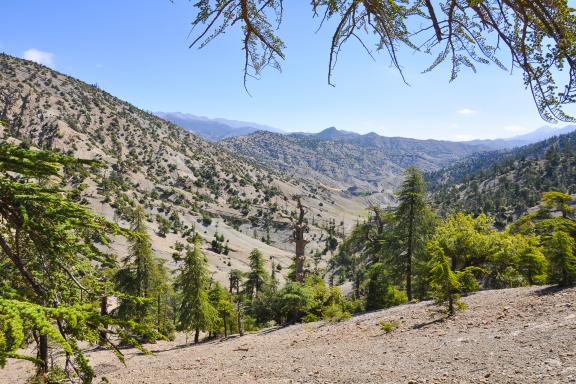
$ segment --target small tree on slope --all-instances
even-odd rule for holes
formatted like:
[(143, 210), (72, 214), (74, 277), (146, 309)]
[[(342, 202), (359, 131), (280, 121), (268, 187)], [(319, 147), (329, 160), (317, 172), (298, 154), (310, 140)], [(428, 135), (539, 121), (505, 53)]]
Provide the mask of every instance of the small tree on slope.
[(450, 259), (445, 254), (443, 249), (438, 245), (436, 241), (432, 241), (427, 245), (431, 255), (430, 267), (431, 275), (431, 288), (437, 303), (446, 305), (449, 316), (454, 315), (456, 307), (461, 307), (462, 303), (458, 301), (462, 292), (467, 291), (469, 292), (477, 289), (478, 283), (474, 276), (474, 272), (482, 269), (475, 267), (468, 267), (458, 272), (452, 271)]

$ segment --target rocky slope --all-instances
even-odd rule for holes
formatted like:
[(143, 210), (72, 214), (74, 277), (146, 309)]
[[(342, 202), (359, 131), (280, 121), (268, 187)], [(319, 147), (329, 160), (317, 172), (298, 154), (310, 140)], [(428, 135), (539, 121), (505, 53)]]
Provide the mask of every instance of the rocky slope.
[[(552, 287), (528, 287), (480, 292), (463, 299), (469, 308), (447, 321), (431, 301), (406, 305), (358, 316), (338, 324), (313, 323), (269, 329), (243, 337), (212, 341), (197, 345), (186, 345), (182, 335), (174, 342), (164, 342), (149, 347), (156, 353), (152, 356), (144, 356), (135, 350), (127, 350), (127, 369), (109, 351), (95, 351), (88, 353), (101, 380), (104, 376), (111, 383), (119, 384), (146, 383), (411, 383), (576, 383), (576, 288), (562, 290)], [(2, 373), (3, 382), (16, 384), (24, 382), (31, 369), (31, 362), (12, 362)], [(397, 328), (387, 334), (379, 325), (381, 321), (397, 323)]]
[(257, 132), (248, 136), (236, 137), (224, 140), (222, 144), (235, 151), (290, 175), (299, 176), (307, 180), (321, 180), (325, 185), (346, 190), (358, 194), (366, 194), (386, 199), (390, 198), (402, 179), (403, 170), (412, 164), (424, 171), (432, 171), (484, 149), (484, 147), (444, 141), (384, 137), (373, 133), (362, 135), (329, 128), (317, 134), (294, 134), (284, 135), (268, 132)]
[[(296, 207), (290, 196), (296, 194), (304, 196), (312, 223), (310, 251), (321, 248), (323, 228), (330, 219), (342, 224), (341, 231), (353, 224), (363, 208), (363, 202), (321, 187), (316, 183), (295, 182), (281, 173), (263, 167), (216, 144), (210, 143), (173, 124), (147, 113), (93, 86), (34, 63), (0, 53), (0, 119), (7, 123), (6, 127), (0, 126), (0, 137), (4, 141), (11, 141), (91, 159), (100, 159), (104, 166), (89, 173), (70, 172), (67, 178), (68, 184), (84, 189), (79, 199), (98, 213), (124, 224), (129, 207), (136, 203), (144, 205), (150, 215), (149, 226), (156, 254), (170, 261), (175, 242), (185, 242), (186, 234), (194, 229), (203, 236), (210, 265), (217, 279), (224, 280), (230, 268), (246, 269), (246, 257), (252, 248), (259, 247), (267, 258), (273, 258), (285, 268), (290, 262), (293, 244), (289, 242), (290, 232), (284, 216)], [(231, 251), (228, 256), (215, 254), (208, 245), (217, 233), (223, 235)], [(121, 243), (115, 245), (119, 254), (125, 251)], [(270, 233), (270, 245), (260, 241)]]

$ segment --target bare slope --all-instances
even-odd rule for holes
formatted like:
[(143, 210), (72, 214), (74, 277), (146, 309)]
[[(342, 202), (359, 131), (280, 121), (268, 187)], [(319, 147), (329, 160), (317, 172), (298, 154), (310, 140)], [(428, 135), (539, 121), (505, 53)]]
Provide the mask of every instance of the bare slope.
[[(182, 337), (175, 342), (151, 346), (157, 353), (151, 357), (128, 350), (128, 367), (124, 368), (109, 352), (92, 352), (90, 356), (100, 375), (115, 383), (367, 383), (576, 383), (576, 288), (561, 290), (555, 288), (530, 287), (480, 292), (464, 299), (469, 308), (452, 319), (444, 321), (436, 306), (429, 302), (410, 304), (367, 314), (336, 324), (313, 323), (269, 330), (239, 338), (186, 346)], [(23, 383), (28, 362), (13, 363), (2, 373), (7, 383)], [(400, 326), (387, 335), (379, 325), (379, 321), (396, 321)]]
[[(310, 236), (318, 240), (309, 245), (310, 251), (322, 247), (320, 240), (323, 225), (329, 220), (344, 221), (344, 227), (352, 225), (363, 208), (361, 201), (354, 201), (337, 192), (320, 187), (317, 183), (295, 183), (283, 174), (269, 170), (216, 144), (210, 143), (172, 124), (112, 96), (98, 88), (32, 62), (0, 54), (0, 118), (8, 123), (8, 128), (0, 127), (0, 137), (5, 141), (23, 142), (40, 148), (69, 153), (82, 158), (102, 159), (104, 167), (83, 175), (70, 173), (67, 180), (71, 185), (84, 187), (80, 200), (91, 206), (94, 211), (125, 224), (127, 208), (133, 201), (143, 204), (151, 215), (149, 226), (156, 254), (170, 261), (175, 242), (185, 242), (185, 231), (194, 228), (204, 237), (211, 268), (218, 280), (225, 280), (229, 268), (246, 269), (246, 255), (255, 247), (261, 248), (268, 261), (271, 256), (284, 267), (289, 265), (292, 252), (286, 220), (280, 217), (294, 210), (293, 194), (302, 194), (314, 220)], [(213, 254), (208, 247), (216, 233), (224, 234), (231, 250), (228, 257)], [(172, 227), (165, 236), (159, 234), (158, 216), (168, 220)], [(269, 213), (271, 243), (269, 247), (261, 241), (266, 232), (264, 216)], [(121, 255), (123, 248), (117, 244), (117, 250)]]

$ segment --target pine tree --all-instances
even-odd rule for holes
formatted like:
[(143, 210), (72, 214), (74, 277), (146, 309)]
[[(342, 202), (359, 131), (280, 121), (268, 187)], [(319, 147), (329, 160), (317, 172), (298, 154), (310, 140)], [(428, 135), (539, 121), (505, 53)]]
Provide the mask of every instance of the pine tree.
[(219, 320), (215, 325), (213, 330), (216, 335), (221, 331), (221, 327), (223, 326), (224, 337), (227, 337), (231, 328), (230, 325), (230, 320), (234, 313), (234, 309), (230, 299), (230, 294), (220, 283), (216, 282), (209, 292), (209, 299), (214, 308), (216, 309), (219, 315)]
[(368, 280), (366, 291), (366, 301), (365, 310), (373, 310), (385, 308), (406, 302), (407, 298), (405, 294), (397, 289), (392, 283), (392, 280), (389, 278), (387, 270), (384, 264), (380, 263), (375, 263), (369, 267), (367, 272)]
[(448, 313), (451, 317), (455, 313), (455, 309), (463, 306), (458, 300), (463, 291), (471, 292), (477, 289), (478, 283), (474, 276), (474, 272), (482, 270), (477, 267), (468, 267), (458, 272), (452, 271), (450, 259), (445, 255), (444, 251), (437, 241), (432, 241), (428, 243), (428, 250), (432, 257), (430, 261), (431, 283), (432, 290), (438, 304), (446, 304)]
[(423, 178), (419, 170), (414, 167), (409, 167), (405, 173), (405, 178), (398, 196), (399, 204), (395, 214), (397, 225), (398, 235), (402, 242), (401, 248), (403, 261), (406, 293), (409, 301), (412, 300), (413, 295), (412, 290), (413, 266), (415, 256), (419, 254), (423, 249), (426, 235), (431, 231), (430, 211), (427, 203), (425, 199), (425, 186)]
[(552, 235), (546, 242), (546, 250), (548, 255), (550, 272), (549, 273), (551, 282), (556, 283), (562, 286), (566, 286), (576, 282), (576, 253), (575, 241), (570, 235), (562, 231), (555, 231)]
[(207, 262), (201, 252), (201, 238), (197, 235), (194, 241), (194, 249), (188, 249), (179, 277), (178, 275), (177, 286), (180, 292), (181, 298), (178, 314), (178, 330), (187, 332), (191, 331), (195, 332), (194, 342), (198, 344), (200, 331), (207, 331), (213, 329), (218, 317), (218, 313), (209, 300), (207, 287), (208, 279)]
[(253, 249), (249, 256), (249, 261), (250, 271), (248, 272), (247, 279), (245, 284), (245, 288), (246, 292), (250, 298), (262, 291), (264, 287), (269, 281), (269, 276), (265, 268), (263, 258), (261, 251), (257, 249)]
[(129, 298), (122, 300), (118, 308), (119, 316), (124, 319), (135, 318), (141, 322), (150, 321), (155, 314), (155, 302), (157, 302), (160, 285), (162, 284), (161, 279), (165, 277), (159, 275), (154, 257), (150, 238), (145, 224), (146, 218), (146, 212), (142, 206), (137, 206), (133, 211), (131, 215), (131, 229), (133, 234), (130, 240), (130, 251), (128, 256), (123, 260), (124, 266), (117, 274), (116, 279), (119, 289), (128, 294), (138, 298)]
[[(35, 151), (11, 145), (0, 145), (0, 243), (0, 363), (0, 369), (8, 358), (26, 359), (36, 362), (38, 381), (45, 381), (50, 367), (48, 363), (49, 349), (57, 345), (63, 350), (64, 372), (88, 384), (94, 376), (94, 371), (79, 346), (79, 342), (100, 342), (107, 347), (113, 346), (108, 337), (107, 327), (113, 326), (124, 342), (133, 343), (135, 335), (145, 335), (149, 330), (145, 324), (120, 321), (105, 313), (101, 314), (101, 299), (112, 291), (105, 272), (115, 268), (115, 256), (103, 252), (101, 245), (108, 245), (112, 235), (128, 236), (128, 232), (103, 218), (93, 214), (71, 198), (76, 192), (58, 188), (53, 181), (61, 178), (61, 168), (68, 166), (83, 168), (87, 166), (98, 166), (97, 162), (83, 160), (43, 151)], [(37, 356), (29, 356), (21, 352), (30, 340), (30, 335), (37, 344)]]

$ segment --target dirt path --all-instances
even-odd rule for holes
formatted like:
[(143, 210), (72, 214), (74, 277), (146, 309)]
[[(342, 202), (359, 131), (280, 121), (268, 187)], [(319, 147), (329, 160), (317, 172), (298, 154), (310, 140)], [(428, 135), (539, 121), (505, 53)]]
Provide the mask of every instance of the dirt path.
[[(92, 352), (90, 357), (100, 377), (104, 376), (112, 383), (436, 383), (576, 383), (576, 288), (561, 290), (551, 288), (531, 287), (525, 288), (481, 292), (464, 299), (470, 308), (450, 320), (442, 321), (436, 307), (429, 302), (411, 304), (359, 316), (338, 324), (311, 323), (276, 329), (223, 341), (214, 341), (195, 346), (184, 346), (182, 338), (172, 343), (162, 343), (150, 347), (157, 353), (153, 356), (143, 356), (133, 351), (128, 352), (128, 368), (123, 368), (109, 352)], [(27, 363), (17, 362), (0, 372), (0, 383), (22, 383)], [(378, 324), (382, 320), (399, 322), (399, 327), (387, 335)]]

